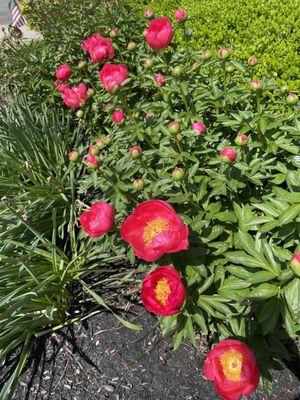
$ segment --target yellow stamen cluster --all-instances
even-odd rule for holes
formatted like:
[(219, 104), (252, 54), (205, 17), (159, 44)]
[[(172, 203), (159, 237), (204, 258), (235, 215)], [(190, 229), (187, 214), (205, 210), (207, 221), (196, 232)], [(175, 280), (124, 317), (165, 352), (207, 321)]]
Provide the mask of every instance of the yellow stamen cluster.
[(159, 234), (169, 229), (169, 225), (168, 221), (160, 217), (149, 221), (144, 229), (143, 233), (143, 237), (145, 244), (149, 246), (152, 245), (153, 238)]
[(224, 374), (227, 379), (232, 381), (237, 382), (241, 380), (241, 374), (243, 363), (243, 354), (233, 349), (232, 349), (223, 353), (220, 357), (220, 363)]
[(155, 296), (156, 300), (163, 306), (166, 306), (166, 304), (168, 297), (171, 292), (171, 289), (166, 278), (163, 278), (158, 281), (155, 290), (154, 288)]

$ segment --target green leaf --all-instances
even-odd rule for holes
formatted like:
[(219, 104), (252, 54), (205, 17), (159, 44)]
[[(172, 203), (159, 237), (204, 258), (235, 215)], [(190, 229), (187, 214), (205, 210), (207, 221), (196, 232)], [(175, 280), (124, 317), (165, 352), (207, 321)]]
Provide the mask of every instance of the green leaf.
[(251, 290), (250, 298), (254, 300), (264, 300), (275, 296), (278, 295), (278, 287), (275, 285), (273, 285), (268, 283), (264, 283)]
[(296, 277), (285, 287), (284, 291), (286, 300), (289, 307), (291, 313), (295, 321), (299, 324), (300, 324), (300, 278)]

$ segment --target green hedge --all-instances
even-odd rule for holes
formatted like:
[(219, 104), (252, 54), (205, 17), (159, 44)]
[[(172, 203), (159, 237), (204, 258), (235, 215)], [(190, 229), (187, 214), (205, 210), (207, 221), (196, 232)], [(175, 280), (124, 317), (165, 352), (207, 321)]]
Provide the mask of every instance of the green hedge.
[(264, 76), (277, 78), (278, 80), (287, 82), (294, 90), (300, 87), (300, 57), (298, 53), (300, 38), (300, 30), (296, 27), (299, 26), (300, 14), (299, 0), (186, 0), (155, 0), (151, 1), (141, 0), (126, 0), (131, 6), (142, 6), (143, 10), (148, 7), (153, 8), (156, 16), (172, 16), (174, 10), (178, 8), (184, 8), (193, 19), (187, 25), (194, 29), (193, 45), (202, 48), (216, 49), (225, 46), (231, 46), (233, 50), (233, 57), (246, 60), (249, 56), (254, 55), (259, 58), (259, 63), (254, 70), (257, 78)]

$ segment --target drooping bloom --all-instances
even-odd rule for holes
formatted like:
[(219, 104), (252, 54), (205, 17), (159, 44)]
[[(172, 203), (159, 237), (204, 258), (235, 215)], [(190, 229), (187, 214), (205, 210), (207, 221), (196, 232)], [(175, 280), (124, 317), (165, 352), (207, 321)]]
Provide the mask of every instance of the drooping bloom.
[(142, 289), (141, 296), (143, 304), (148, 310), (156, 314), (166, 316), (180, 313), (180, 309), (186, 297), (185, 288), (181, 280), (179, 273), (170, 265), (166, 265), (158, 268), (155, 270), (147, 274), (142, 283)]
[(155, 76), (155, 80), (158, 85), (161, 86), (164, 84), (165, 79), (163, 75), (162, 74), (158, 74)]
[(213, 381), (217, 391), (224, 400), (238, 400), (242, 396), (247, 396), (257, 388), (259, 380), (259, 371), (254, 353), (251, 350), (248, 346), (241, 342), (236, 340), (224, 339), (219, 343), (210, 351), (205, 360), (204, 376), (209, 380)]
[(192, 124), (192, 130), (199, 133), (200, 134), (204, 134), (206, 130), (206, 127), (204, 123), (202, 122), (196, 122)]
[(124, 112), (120, 109), (116, 109), (113, 113), (113, 120), (115, 123), (116, 124), (120, 124), (125, 120), (125, 116)]
[(96, 202), (91, 206), (90, 210), (82, 213), (80, 217), (80, 224), (86, 233), (91, 237), (98, 237), (112, 230), (114, 223), (114, 211), (113, 207), (109, 204), (105, 202)]
[(171, 23), (168, 18), (154, 18), (150, 23), (146, 31), (146, 39), (149, 45), (153, 48), (157, 50), (163, 49), (167, 47), (171, 43), (173, 36), (173, 28)]
[(80, 84), (71, 88), (66, 88), (62, 94), (62, 96), (63, 100), (67, 107), (72, 108), (77, 108), (83, 105), (87, 99), (88, 98), (87, 93), (88, 89), (84, 83), (80, 83)]
[(89, 53), (90, 57), (90, 60), (94, 63), (100, 62), (104, 60), (105, 59), (111, 59), (113, 58), (115, 54), (113, 46), (109, 38), (104, 38), (99, 34), (95, 34), (83, 41), (82, 47), (85, 51)]
[(176, 9), (174, 13), (174, 17), (176, 18), (178, 22), (181, 22), (185, 20), (187, 15), (187, 14), (186, 10), (182, 9)]
[(221, 159), (225, 162), (230, 163), (234, 162), (237, 156), (237, 152), (232, 148), (234, 147), (228, 146), (223, 148), (220, 153)]
[(69, 65), (67, 64), (63, 64), (59, 66), (56, 71), (55, 76), (58, 80), (64, 81), (68, 80), (72, 73), (72, 71)]
[(172, 206), (166, 202), (161, 200), (152, 200), (141, 203), (137, 206), (132, 214), (126, 218), (121, 227), (121, 235), (124, 241), (130, 244), (136, 256), (150, 262), (158, 259), (167, 253), (176, 253), (189, 247), (188, 237), (189, 231), (188, 227), (179, 215), (177, 215)]
[(99, 78), (107, 91), (110, 92), (117, 86), (122, 84), (128, 77), (128, 71), (126, 66), (122, 64), (105, 64), (99, 73)]

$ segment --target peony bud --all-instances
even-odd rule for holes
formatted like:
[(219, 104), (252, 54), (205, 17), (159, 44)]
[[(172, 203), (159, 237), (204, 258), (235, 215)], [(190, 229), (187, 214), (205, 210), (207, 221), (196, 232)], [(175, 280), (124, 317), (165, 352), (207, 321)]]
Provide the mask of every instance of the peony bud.
[(179, 142), (181, 142), (183, 138), (183, 137), (179, 132), (176, 136), (176, 140)]
[(139, 158), (142, 153), (142, 150), (140, 146), (135, 146), (130, 148), (130, 155), (132, 159), (135, 159)]
[(78, 110), (76, 113), (76, 116), (81, 119), (84, 115), (84, 112), (82, 110)]
[(125, 121), (125, 116), (124, 112), (120, 109), (116, 109), (113, 113), (113, 119), (116, 124), (120, 124)]
[(88, 153), (89, 155), (98, 156), (100, 153), (100, 147), (98, 145), (94, 145), (90, 147)]
[(180, 122), (176, 121), (171, 122), (168, 126), (168, 129), (171, 134), (178, 134), (180, 130)]
[(174, 13), (174, 17), (176, 18), (178, 22), (183, 22), (187, 17), (187, 12), (183, 9), (176, 9)]
[(130, 51), (134, 50), (136, 47), (136, 43), (132, 41), (129, 41), (127, 45), (127, 50)]
[(254, 92), (255, 92), (261, 89), (263, 85), (261, 81), (259, 80), (253, 79), (255, 80), (251, 80), (249, 84), (249, 89)]
[(160, 86), (162, 86), (164, 83), (165, 79), (163, 75), (161, 74), (157, 74), (155, 77), (155, 82)]
[(177, 167), (173, 169), (172, 174), (172, 179), (175, 181), (181, 181), (183, 179), (184, 175), (184, 170), (181, 168), (180, 168)]
[(144, 14), (145, 18), (151, 18), (151, 16), (152, 16), (154, 12), (152, 8), (148, 8), (145, 12)]
[(83, 69), (86, 65), (87, 64), (86, 61), (80, 61), (77, 66), (78, 69)]
[(110, 145), (111, 143), (111, 138), (108, 136), (107, 135), (104, 139), (104, 144), (106, 145)]
[(291, 260), (290, 264), (291, 268), (295, 274), (296, 276), (300, 277), (300, 251), (299, 251), (295, 253)]
[(283, 85), (280, 89), (281, 93), (284, 94), (289, 92), (289, 87), (287, 85)]
[(144, 59), (144, 64), (145, 68), (149, 70), (152, 69), (152, 68), (154, 64), (153, 60), (151, 59), (146, 59), (145, 61)]
[(110, 30), (110, 37), (112, 38), (116, 38), (118, 35), (118, 30), (114, 28)]
[(224, 47), (219, 50), (219, 57), (221, 60), (225, 60), (229, 58), (231, 54), (232, 50), (230, 48)]
[(248, 60), (248, 65), (251, 66), (255, 66), (257, 63), (257, 58), (253, 56), (251, 56)]
[(178, 77), (180, 77), (182, 75), (183, 71), (181, 66), (177, 66), (173, 68), (171, 72), (173, 76)]
[(144, 183), (142, 179), (138, 178), (139, 179), (135, 179), (132, 185), (132, 188), (137, 191), (139, 191), (143, 190), (144, 186)]
[(295, 105), (298, 101), (299, 100), (298, 96), (294, 93), (291, 93), (287, 96), (286, 101), (288, 105)]
[(243, 146), (247, 144), (247, 141), (248, 139), (246, 135), (240, 133), (236, 136), (235, 141), (235, 143), (239, 146)]
[(99, 160), (94, 156), (95, 155), (89, 154), (86, 159), (86, 163), (87, 167), (94, 170), (94, 169), (98, 168), (99, 164)]
[(196, 70), (200, 65), (199, 61), (195, 61), (192, 66), (192, 70)]
[(234, 72), (235, 69), (233, 65), (231, 64), (229, 64), (225, 66), (225, 71), (230, 74)]
[(211, 59), (211, 52), (208, 50), (203, 50), (201, 54), (201, 57), (203, 61), (207, 61)]
[(105, 104), (103, 106), (103, 110), (104, 112), (108, 112), (111, 111), (112, 107), (112, 104), (110, 103)]
[(224, 147), (221, 151), (220, 155), (222, 160), (227, 163), (231, 163), (234, 162), (237, 156), (237, 154), (234, 149), (230, 146), (228, 147)]
[(93, 95), (94, 93), (94, 89), (90, 88), (89, 88), (87, 92), (87, 96), (89, 97)]
[(78, 161), (79, 157), (79, 152), (75, 150), (72, 151), (68, 153), (68, 157), (70, 161), (74, 162)]
[(97, 145), (100, 149), (101, 148), (104, 146), (104, 139), (102, 138), (98, 138), (97, 141)]
[(194, 124), (193, 122), (191, 129), (194, 131), (199, 133), (200, 134), (204, 134), (206, 130), (206, 127), (204, 123), (202, 122), (195, 122)]

